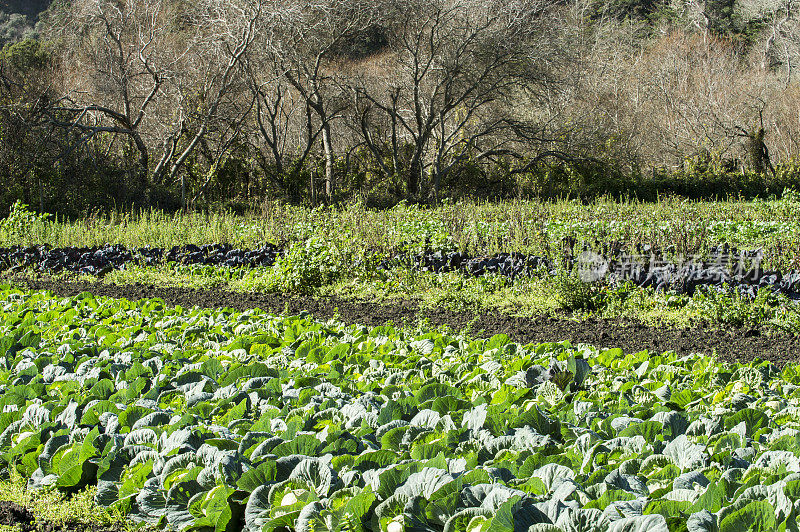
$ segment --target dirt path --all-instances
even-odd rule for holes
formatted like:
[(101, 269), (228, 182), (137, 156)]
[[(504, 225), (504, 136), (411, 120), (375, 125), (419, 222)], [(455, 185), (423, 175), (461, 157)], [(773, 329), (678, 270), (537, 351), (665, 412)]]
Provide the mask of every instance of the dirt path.
[(335, 315), (344, 322), (376, 326), (389, 322), (400, 325), (406, 322), (415, 323), (419, 317), (425, 317), (434, 325), (447, 325), (456, 330), (466, 330), (472, 336), (489, 336), (500, 333), (508, 334), (514, 341), (525, 343), (569, 340), (573, 343), (586, 343), (601, 347), (620, 347), (626, 352), (635, 352), (645, 349), (655, 352), (673, 350), (680, 354), (716, 352), (719, 358), (728, 361), (749, 361), (756, 357), (770, 361), (779, 366), (800, 361), (800, 337), (782, 333), (776, 334), (757, 329), (715, 328), (676, 329), (646, 326), (633, 321), (592, 319), (582, 322), (551, 318), (520, 318), (497, 313), (477, 314), (444, 310), (420, 310), (413, 301), (396, 302), (390, 305), (345, 300), (331, 297), (321, 298), (294, 296), (283, 294), (240, 293), (221, 290), (203, 290), (143, 285), (111, 285), (100, 283), (77, 283), (46, 279), (15, 279), (5, 279), (19, 286), (38, 290), (47, 289), (60, 296), (72, 296), (87, 290), (97, 295), (128, 299), (160, 298), (169, 305), (212, 307), (229, 307), (240, 310), (259, 308), (272, 313), (308, 311), (318, 318), (327, 319)]

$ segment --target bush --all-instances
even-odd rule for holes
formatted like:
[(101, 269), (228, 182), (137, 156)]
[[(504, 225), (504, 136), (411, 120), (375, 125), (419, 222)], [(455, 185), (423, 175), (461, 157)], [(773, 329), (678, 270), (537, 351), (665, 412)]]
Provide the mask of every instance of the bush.
[(701, 314), (707, 317), (713, 322), (717, 322), (738, 327), (757, 327), (759, 324), (776, 320), (787, 303), (784, 297), (765, 288), (759, 289), (756, 298), (752, 300), (748, 297), (731, 290), (721, 292), (710, 288), (701, 287), (695, 294), (692, 301), (693, 306), (699, 310)]
[(339, 278), (344, 270), (344, 262), (338, 249), (331, 243), (319, 237), (312, 237), (302, 242), (296, 243), (282, 256), (278, 259), (273, 267), (273, 276), (272, 289), (293, 292), (308, 293), (319, 287), (330, 283)]
[(46, 213), (38, 214), (29, 210), (27, 205), (18, 200), (12, 205), (8, 217), (0, 221), (0, 235), (2, 235), (3, 242), (12, 245), (16, 244), (23, 245), (30, 243), (37, 243), (36, 231), (51, 215)]
[(574, 275), (563, 272), (554, 277), (554, 285), (555, 297), (561, 307), (567, 310), (595, 310), (598, 305), (598, 294), (599, 292), (598, 283), (594, 282), (587, 282)]

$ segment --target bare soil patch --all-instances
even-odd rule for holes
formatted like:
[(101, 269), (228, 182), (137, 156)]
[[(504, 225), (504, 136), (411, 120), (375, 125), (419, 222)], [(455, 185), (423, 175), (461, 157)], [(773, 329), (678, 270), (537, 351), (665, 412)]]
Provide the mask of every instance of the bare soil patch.
[(18, 286), (38, 290), (49, 290), (60, 296), (72, 296), (88, 290), (97, 295), (128, 299), (159, 298), (171, 306), (218, 308), (228, 307), (240, 310), (259, 308), (268, 312), (296, 314), (306, 310), (318, 318), (327, 319), (335, 316), (343, 322), (375, 326), (387, 324), (416, 323), (419, 318), (427, 318), (432, 325), (446, 325), (457, 331), (465, 330), (472, 336), (489, 336), (502, 333), (521, 343), (568, 341), (574, 344), (585, 343), (601, 347), (617, 347), (628, 353), (646, 349), (657, 353), (672, 350), (679, 354), (693, 353), (716, 354), (719, 359), (731, 362), (748, 362), (756, 358), (770, 361), (779, 367), (800, 361), (800, 337), (763, 328), (747, 329), (728, 327), (701, 327), (685, 329), (649, 326), (630, 320), (591, 319), (579, 322), (567, 319), (516, 317), (496, 312), (479, 314), (441, 309), (421, 310), (415, 302), (408, 300), (385, 305), (372, 302), (345, 300), (333, 297), (312, 297), (283, 294), (243, 293), (220, 290), (205, 290), (137, 284), (129, 285), (111, 285), (98, 282), (70, 282), (45, 278), (16, 278), (5, 279)]
[(81, 523), (69, 523), (58, 524), (45, 521), (36, 520), (34, 514), (27, 508), (11, 501), (0, 500), (0, 525), (4, 525), (14, 527), (22, 532), (115, 532), (122, 529), (121, 526), (115, 526), (114, 530), (92, 525), (88, 525)]
[(13, 526), (19, 526), (23, 532), (35, 530), (33, 513), (25, 507), (10, 501), (0, 501), (0, 525)]

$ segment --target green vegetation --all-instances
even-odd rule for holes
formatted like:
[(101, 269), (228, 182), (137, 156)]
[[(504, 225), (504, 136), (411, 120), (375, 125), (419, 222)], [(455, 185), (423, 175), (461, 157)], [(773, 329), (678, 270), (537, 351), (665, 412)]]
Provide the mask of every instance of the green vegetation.
[[(68, 525), (78, 529), (82, 525), (87, 527), (98, 526), (109, 528), (117, 526), (124, 532), (147, 532), (155, 529), (140, 526), (127, 519), (119, 512), (109, 508), (98, 506), (94, 500), (97, 486), (91, 486), (69, 495), (52, 487), (34, 491), (27, 488), (28, 479), (11, 469), (6, 476), (11, 478), (0, 479), (0, 500), (13, 502), (29, 509), (33, 514), (37, 522), (48, 523), (56, 527)], [(15, 532), (19, 528), (0, 526), (1, 532)]]
[(17, 211), (0, 226), (0, 246), (22, 245), (89, 246), (115, 242), (130, 247), (153, 246), (167, 248), (177, 245), (223, 243), (255, 249), (266, 242), (281, 243), (303, 242), (312, 237), (331, 244), (348, 258), (366, 253), (383, 254), (429, 250), (462, 250), (478, 255), (509, 251), (545, 255), (561, 253), (565, 236), (577, 238), (576, 246), (606, 244), (615, 240), (627, 246), (648, 245), (674, 253), (688, 255), (708, 253), (709, 247), (724, 243), (743, 249), (763, 248), (765, 268), (786, 270), (799, 267), (796, 250), (800, 249), (800, 195), (789, 188), (778, 198), (760, 200), (690, 201), (669, 196), (656, 203), (602, 198), (587, 203), (575, 200), (542, 201), (452, 202), (431, 209), (402, 203), (390, 209), (370, 209), (359, 203), (333, 208), (309, 209), (270, 201), (251, 214), (239, 215), (227, 210), (170, 214), (162, 211), (95, 213), (75, 220), (44, 216), (33, 216), (25, 209)]
[[(655, 326), (741, 327), (737, 342), (765, 332), (800, 334), (800, 272), (800, 131), (797, 119), (800, 12), (794, 1), (528, 0), (289, 0), (128, 0), (0, 1), (0, 275), (295, 294), (417, 306), (417, 327), (388, 323), (374, 328), (252, 310), (167, 308), (161, 300), (126, 301), (84, 294), (68, 298), (0, 286), (0, 499), (28, 507), (42, 530), (108, 527), (196, 532), (402, 532), (731, 532), (743, 530), (800, 531), (800, 367), (759, 361), (731, 364), (697, 353), (637, 352), (560, 343), (522, 345), (502, 334), (488, 338), (425, 326), (425, 315), (443, 309), (579, 320), (628, 319)], [(596, 265), (723, 260), (680, 276), (606, 282), (576, 266), (579, 253)], [(742, 257), (719, 244), (756, 252), (758, 269), (783, 272), (735, 287), (710, 285), (707, 277)], [(46, 253), (46, 247), (105, 245), (160, 248), (131, 254), (123, 248)], [(165, 250), (190, 244), (228, 244), (254, 253), (226, 248)]]
[(0, 45), (35, 36), (34, 28), (40, 15), (48, 9), (52, 0), (2, 0), (0, 3)]
[[(422, 315), (428, 310), (443, 309), (465, 312), (504, 312), (511, 315), (532, 317), (545, 316), (583, 320), (588, 318), (631, 319), (653, 326), (708, 326), (763, 327), (769, 330), (800, 333), (800, 309), (797, 304), (782, 295), (763, 290), (755, 300), (733, 294), (723, 294), (712, 291), (699, 291), (693, 296), (656, 292), (651, 288), (640, 288), (626, 284), (612, 288), (587, 285), (576, 278), (563, 274), (552, 278), (548, 276), (517, 280), (512, 284), (505, 278), (493, 275), (476, 278), (466, 278), (458, 273), (423, 273), (400, 269), (378, 276), (369, 276), (367, 272), (360, 272), (361, 277), (344, 279), (327, 286), (315, 288), (307, 287), (301, 292), (388, 304), (411, 299), (418, 304)], [(160, 286), (178, 286), (207, 289), (218, 288), (247, 292), (275, 292), (278, 272), (270, 269), (232, 270), (208, 267), (191, 267), (175, 266), (170, 268), (134, 268), (109, 274), (102, 281), (117, 284), (137, 283)], [(93, 280), (90, 276), (73, 277), (64, 276), (64, 280)]]
[[(71, 512), (85, 516), (90, 510), (88, 493), (110, 513), (186, 530), (223, 529), (367, 530), (392, 532), (410, 526), (457, 531), (496, 530), (510, 532), (522, 522), (536, 530), (567, 531), (582, 523), (600, 529), (666, 531), (691, 523), (695, 530), (793, 530), (800, 477), (800, 419), (796, 416), (800, 375), (793, 365), (781, 371), (764, 362), (729, 366), (706, 356), (623, 352), (568, 344), (518, 345), (501, 334), (484, 341), (436, 331), (411, 332), (389, 326), (373, 328), (317, 322), (305, 316), (274, 317), (251, 311), (167, 308), (158, 300), (134, 302), (92, 297), (57, 298), (5, 288), (0, 294), (4, 311), (0, 328), (2, 430), (0, 462), (7, 473), (30, 479), (28, 487), (73, 492), (97, 485), (73, 500)], [(19, 492), (15, 497), (48, 498)]]
[(464, 250), (476, 255), (515, 251), (550, 257), (557, 264), (561, 262), (565, 238), (575, 239), (575, 249), (617, 242), (632, 250), (641, 244), (664, 250), (671, 258), (705, 256), (713, 245), (728, 243), (741, 249), (764, 249), (762, 268), (788, 271), (800, 268), (800, 201), (791, 189), (780, 198), (767, 201), (690, 202), (669, 197), (656, 204), (605, 199), (586, 204), (574, 201), (547, 202), (449, 203), (434, 209), (401, 204), (389, 210), (371, 210), (358, 203), (341, 209), (308, 209), (280, 204), (266, 204), (260, 214), (240, 215), (224, 212), (166, 214), (158, 211), (93, 216), (75, 221), (35, 216), (20, 208), (0, 224), (0, 245), (90, 246), (110, 242), (135, 247), (148, 245), (167, 248), (184, 244), (226, 243), (255, 249), (270, 241), (288, 246), (288, 253), (272, 268), (243, 269), (175, 264), (153, 267), (134, 266), (107, 274), (102, 281), (117, 284), (137, 283), (246, 291), (307, 293), (388, 303), (400, 299), (414, 299), (423, 310), (441, 308), (464, 311), (501, 311), (516, 315), (627, 318), (654, 325), (722, 324), (799, 332), (800, 308), (784, 296), (763, 291), (755, 300), (707, 291), (690, 297), (623, 285), (612, 288), (588, 285), (564, 273), (554, 277), (545, 273), (513, 281), (493, 274), (475, 278), (456, 272), (444, 273), (420, 272), (403, 265), (386, 270), (377, 267), (380, 260), (399, 254), (439, 251)]

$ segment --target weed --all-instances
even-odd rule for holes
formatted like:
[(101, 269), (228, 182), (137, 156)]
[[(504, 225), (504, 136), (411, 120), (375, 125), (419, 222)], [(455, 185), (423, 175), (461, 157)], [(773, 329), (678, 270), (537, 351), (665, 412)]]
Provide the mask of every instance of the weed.
[(318, 237), (312, 237), (301, 243), (294, 244), (285, 254), (278, 258), (273, 268), (272, 282), (275, 290), (305, 293), (311, 292), (320, 287), (334, 281), (343, 274), (345, 265), (339, 250), (330, 242)]
[(765, 288), (760, 289), (754, 300), (730, 290), (722, 291), (700, 288), (691, 300), (690, 306), (696, 308), (714, 322), (741, 327), (746, 326), (754, 327), (764, 323), (780, 319), (781, 311), (789, 302), (783, 297)]
[(39, 237), (43, 233), (42, 228), (51, 216), (48, 214), (38, 214), (29, 210), (27, 205), (18, 200), (12, 205), (8, 217), (0, 221), (0, 231), (5, 241), (11, 244), (24, 244)]
[(92, 525), (108, 528), (119, 525), (122, 531), (129, 532), (136, 531), (140, 532), (155, 531), (155, 527), (139, 525), (123, 518), (124, 514), (112, 508), (100, 508), (93, 502), (97, 487), (89, 487), (71, 495), (67, 495), (54, 488), (48, 488), (36, 491), (32, 491), (26, 488), (27, 479), (21, 476), (14, 468), (9, 468), (10, 478), (0, 481), (0, 499), (17, 503), (30, 509), (38, 521), (50, 523), (56, 530), (67, 523), (76, 523), (86, 525), (88, 530)]
[(553, 277), (553, 285), (554, 295), (556, 299), (565, 310), (576, 311), (582, 310), (587, 311), (595, 310), (598, 306), (601, 300), (599, 296), (601, 290), (599, 284), (595, 282), (586, 282), (574, 275), (571, 275), (565, 272), (561, 272)]
[(568, 310), (577, 314), (636, 319), (652, 324), (691, 325), (710, 319), (728, 325), (758, 323), (788, 330), (800, 330), (800, 309), (785, 299), (747, 301), (732, 296), (706, 293), (690, 297), (625, 286), (599, 287), (541, 270), (531, 278), (518, 278), (511, 284), (501, 276), (469, 277), (457, 272), (442, 274), (417, 271), (407, 265), (386, 270), (378, 268), (379, 262), (398, 253), (406, 254), (429, 250), (464, 250), (474, 256), (503, 252), (519, 252), (549, 257), (555, 265), (561, 262), (562, 242), (567, 236), (575, 241), (575, 250), (618, 242), (631, 251), (641, 244), (664, 252), (669, 259), (709, 254), (710, 247), (725, 242), (740, 249), (763, 249), (762, 269), (787, 271), (800, 268), (800, 193), (788, 188), (780, 197), (767, 200), (696, 202), (667, 197), (656, 203), (599, 198), (588, 204), (572, 201), (507, 201), (495, 203), (448, 202), (434, 209), (402, 204), (388, 210), (369, 210), (362, 203), (334, 208), (307, 209), (274, 203), (259, 214), (236, 215), (228, 211), (168, 214), (158, 211), (98, 213), (76, 221), (47, 219), (18, 204), (7, 219), (0, 221), (0, 245), (90, 246), (110, 242), (136, 247), (147, 245), (167, 248), (184, 244), (228, 243), (256, 249), (268, 241), (284, 246), (288, 253), (272, 268), (236, 269), (175, 265), (114, 271), (103, 282), (172, 285), (199, 288), (226, 288), (239, 291), (283, 291), (328, 294), (383, 302), (409, 298), (425, 307), (474, 312), (496, 310), (524, 316), (548, 315)]

